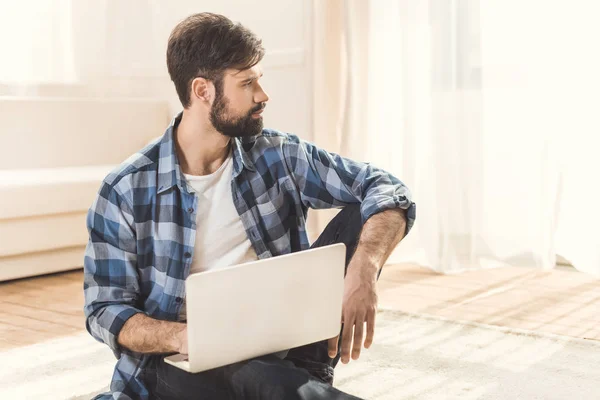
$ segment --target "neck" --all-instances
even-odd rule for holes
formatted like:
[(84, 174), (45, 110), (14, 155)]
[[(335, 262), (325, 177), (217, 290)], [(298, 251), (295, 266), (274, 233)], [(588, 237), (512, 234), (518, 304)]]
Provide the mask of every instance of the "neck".
[(207, 118), (201, 118), (188, 110), (184, 110), (181, 121), (177, 128), (175, 138), (175, 143), (181, 169), (183, 173), (193, 175), (207, 175), (213, 173), (221, 166), (228, 156), (230, 151), (231, 138), (217, 132)]

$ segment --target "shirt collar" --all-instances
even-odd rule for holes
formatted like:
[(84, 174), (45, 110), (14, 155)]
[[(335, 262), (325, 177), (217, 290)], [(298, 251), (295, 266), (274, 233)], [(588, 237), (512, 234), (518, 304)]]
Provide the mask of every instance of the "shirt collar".
[[(176, 150), (175, 141), (175, 136), (176, 128), (181, 120), (183, 113), (181, 112), (174, 117), (162, 138), (159, 147), (158, 172), (158, 183), (157, 194), (160, 194), (176, 185), (183, 191), (191, 192), (191, 187), (189, 189), (185, 179), (182, 179), (182, 174)], [(256, 170), (254, 164), (248, 154), (248, 152), (254, 144), (256, 136), (242, 138), (234, 138), (232, 142), (233, 150), (233, 176), (237, 177), (244, 167), (251, 172)]]

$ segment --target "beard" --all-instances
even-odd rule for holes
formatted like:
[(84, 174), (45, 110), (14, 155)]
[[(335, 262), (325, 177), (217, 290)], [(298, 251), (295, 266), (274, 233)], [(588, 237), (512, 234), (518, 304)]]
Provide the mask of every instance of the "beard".
[(222, 134), (233, 138), (240, 137), (238, 138), (255, 136), (261, 133), (263, 128), (263, 121), (262, 117), (257, 118), (253, 118), (252, 114), (259, 111), (265, 107), (265, 103), (261, 103), (249, 110), (247, 114), (239, 117), (231, 116), (228, 99), (222, 94), (222, 89), (219, 84), (216, 88), (215, 100), (211, 108), (210, 115), (210, 120), (215, 129)]

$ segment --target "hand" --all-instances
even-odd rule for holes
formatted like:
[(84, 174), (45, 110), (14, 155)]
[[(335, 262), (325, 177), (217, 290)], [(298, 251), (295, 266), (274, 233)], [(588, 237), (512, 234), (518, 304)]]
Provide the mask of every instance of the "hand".
[[(376, 275), (377, 267), (360, 265), (353, 259), (348, 267), (344, 285), (344, 294), (342, 310), (342, 319), (343, 327), (341, 345), (341, 361), (345, 364), (349, 363), (350, 351), (352, 346), (352, 359), (357, 360), (360, 356), (364, 332), (364, 323), (367, 322), (367, 332), (364, 347), (368, 349), (373, 342), (375, 321), (377, 308)], [(328, 354), (333, 359), (337, 353), (339, 335), (328, 340)]]
[(180, 327), (178, 326), (174, 334), (173, 346), (173, 351), (183, 354), (188, 355), (188, 341), (187, 328), (187, 324), (177, 324), (182, 326)]

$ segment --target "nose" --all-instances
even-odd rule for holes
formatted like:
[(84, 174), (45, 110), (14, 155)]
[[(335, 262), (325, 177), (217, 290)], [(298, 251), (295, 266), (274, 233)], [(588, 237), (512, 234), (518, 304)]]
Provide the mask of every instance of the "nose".
[(254, 103), (264, 103), (268, 101), (269, 99), (269, 97), (265, 90), (263, 89), (261, 85), (258, 85), (258, 90), (255, 95), (254, 101), (256, 102)]

